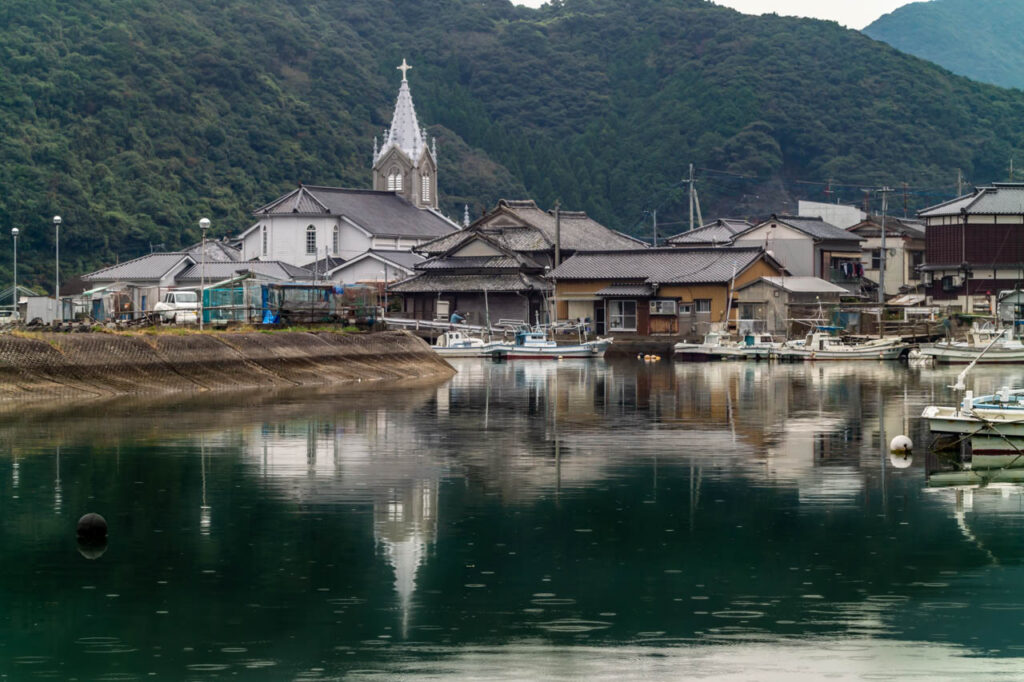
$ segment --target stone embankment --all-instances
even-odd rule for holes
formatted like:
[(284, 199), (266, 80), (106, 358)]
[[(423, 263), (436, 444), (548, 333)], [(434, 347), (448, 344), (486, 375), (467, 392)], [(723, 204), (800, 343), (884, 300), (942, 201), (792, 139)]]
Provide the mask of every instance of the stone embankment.
[(274, 332), (238, 333), (168, 333), (0, 334), (0, 401), (48, 398), (69, 398), (129, 394), (275, 388), (381, 381), (444, 379), (455, 372), (421, 340), (403, 331), (361, 335), (332, 332)]

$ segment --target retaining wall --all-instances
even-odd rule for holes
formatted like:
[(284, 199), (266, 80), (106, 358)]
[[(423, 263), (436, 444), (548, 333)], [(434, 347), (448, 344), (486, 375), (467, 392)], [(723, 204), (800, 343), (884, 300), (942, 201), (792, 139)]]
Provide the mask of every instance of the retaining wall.
[(203, 334), (88, 333), (78, 334), (0, 335), (0, 401), (116, 395), (121, 394), (229, 390), (262, 387), (288, 387), (388, 380), (443, 379), (455, 373), (449, 364), (430, 350), (426, 343), (405, 331), (354, 335), (331, 332), (304, 332), (236, 333), (216, 332)]

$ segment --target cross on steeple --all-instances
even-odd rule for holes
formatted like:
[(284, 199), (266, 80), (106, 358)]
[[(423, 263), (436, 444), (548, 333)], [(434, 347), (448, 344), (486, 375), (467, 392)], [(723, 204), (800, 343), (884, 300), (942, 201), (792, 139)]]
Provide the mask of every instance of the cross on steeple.
[(406, 63), (405, 57), (403, 59), (403, 63), (396, 69), (402, 71), (403, 76), (402, 77), (402, 82), (407, 82), (407, 70), (414, 68)]

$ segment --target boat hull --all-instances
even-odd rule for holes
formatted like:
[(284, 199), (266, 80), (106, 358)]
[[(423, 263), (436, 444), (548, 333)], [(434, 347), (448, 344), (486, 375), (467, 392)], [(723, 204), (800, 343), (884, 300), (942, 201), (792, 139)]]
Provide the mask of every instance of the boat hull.
[(983, 348), (949, 346), (945, 345), (925, 346), (920, 349), (922, 357), (931, 358), (934, 362), (942, 364), (968, 364), (977, 359), (979, 364), (1007, 364), (1024, 363), (1024, 349), (1009, 349), (991, 348), (981, 356)]
[(774, 351), (773, 357), (781, 361), (823, 361), (846, 360), (872, 361), (885, 360), (898, 360), (907, 347), (903, 346), (892, 346), (866, 349), (812, 351), (803, 349), (781, 349)]

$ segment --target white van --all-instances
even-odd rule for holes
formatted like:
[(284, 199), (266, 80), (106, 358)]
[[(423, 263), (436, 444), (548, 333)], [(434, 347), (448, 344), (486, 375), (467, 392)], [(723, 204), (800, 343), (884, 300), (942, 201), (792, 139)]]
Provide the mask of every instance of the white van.
[(196, 291), (167, 291), (163, 299), (154, 306), (154, 311), (163, 322), (180, 323), (198, 323), (199, 306), (198, 295)]

